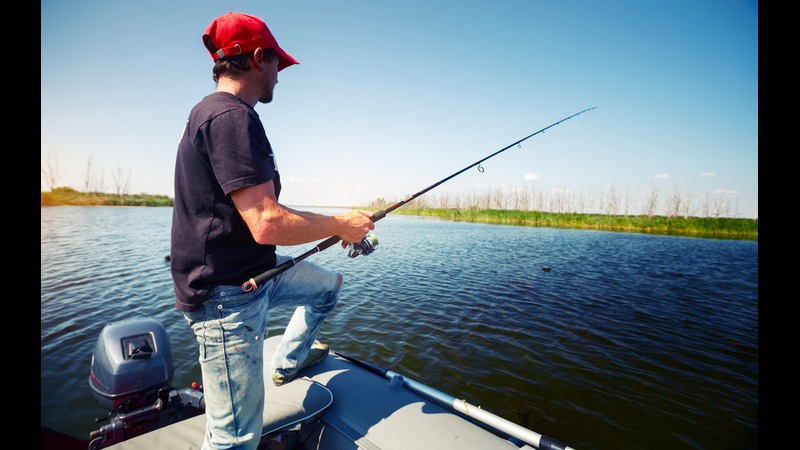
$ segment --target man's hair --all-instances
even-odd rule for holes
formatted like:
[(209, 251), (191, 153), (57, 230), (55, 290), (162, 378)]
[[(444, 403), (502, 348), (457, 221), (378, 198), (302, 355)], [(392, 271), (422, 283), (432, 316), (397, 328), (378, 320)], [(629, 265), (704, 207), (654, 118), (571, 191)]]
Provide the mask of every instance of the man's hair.
[[(253, 56), (254, 52), (250, 52), (219, 59), (214, 66), (212, 75), (214, 82), (218, 82), (219, 78), (224, 74), (235, 78), (237, 76), (250, 70), (251, 66), (248, 58)], [(265, 62), (271, 62), (278, 57), (277, 52), (271, 48), (263, 49), (264, 58)]]

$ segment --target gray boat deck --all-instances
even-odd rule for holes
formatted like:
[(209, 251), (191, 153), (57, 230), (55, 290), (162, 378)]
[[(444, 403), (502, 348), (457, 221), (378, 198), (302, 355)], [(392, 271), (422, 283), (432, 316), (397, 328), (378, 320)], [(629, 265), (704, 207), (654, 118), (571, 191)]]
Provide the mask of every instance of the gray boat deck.
[[(356, 450), (497, 450), (534, 449), (526, 445), (520, 446), (500, 437), (432, 402), (331, 352), (325, 361), (304, 371), (303, 376), (279, 388), (267, 383), (264, 437), (260, 449), (267, 450)], [(199, 450), (203, 440), (205, 421), (204, 414), (108, 447), (112, 450)], [(274, 336), (265, 341), (265, 360), (267, 365), (280, 337)]]

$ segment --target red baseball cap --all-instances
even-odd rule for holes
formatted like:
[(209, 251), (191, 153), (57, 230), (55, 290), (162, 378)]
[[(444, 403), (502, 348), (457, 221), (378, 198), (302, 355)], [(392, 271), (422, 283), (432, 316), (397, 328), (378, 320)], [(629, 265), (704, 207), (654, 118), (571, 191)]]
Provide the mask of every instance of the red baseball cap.
[(202, 39), (212, 58), (215, 62), (221, 58), (251, 52), (260, 47), (264, 49), (271, 48), (277, 52), (279, 59), (278, 71), (295, 64), (299, 64), (298, 60), (279, 47), (278, 43), (262, 19), (248, 14), (230, 12), (213, 20), (206, 29)]

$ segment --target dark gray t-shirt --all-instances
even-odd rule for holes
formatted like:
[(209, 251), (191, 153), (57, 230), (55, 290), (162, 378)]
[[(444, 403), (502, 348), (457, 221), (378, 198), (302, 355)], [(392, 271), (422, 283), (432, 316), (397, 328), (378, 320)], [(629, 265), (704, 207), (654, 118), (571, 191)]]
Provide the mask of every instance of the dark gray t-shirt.
[(207, 298), (211, 289), (218, 285), (238, 285), (275, 266), (275, 246), (258, 244), (253, 238), (246, 224), (239, 214), (229, 194), (238, 189), (273, 181), (277, 198), (281, 189), (280, 179), (271, 147), (257, 112), (232, 94), (216, 92), (203, 98), (191, 111), (178, 147), (174, 179), (175, 197), (173, 212), (170, 255), (176, 307), (181, 311), (195, 311)]

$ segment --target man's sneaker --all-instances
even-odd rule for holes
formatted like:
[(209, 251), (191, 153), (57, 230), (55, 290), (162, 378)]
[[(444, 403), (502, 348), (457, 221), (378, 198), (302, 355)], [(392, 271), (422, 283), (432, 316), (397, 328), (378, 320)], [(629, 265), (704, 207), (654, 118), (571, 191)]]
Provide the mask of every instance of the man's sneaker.
[(281, 386), (290, 382), (296, 378), (301, 370), (305, 368), (310, 367), (319, 363), (327, 357), (329, 353), (329, 346), (318, 341), (315, 341), (305, 359), (298, 369), (294, 372), (289, 374), (285, 374), (275, 371), (272, 376), (272, 380), (275, 386)]

